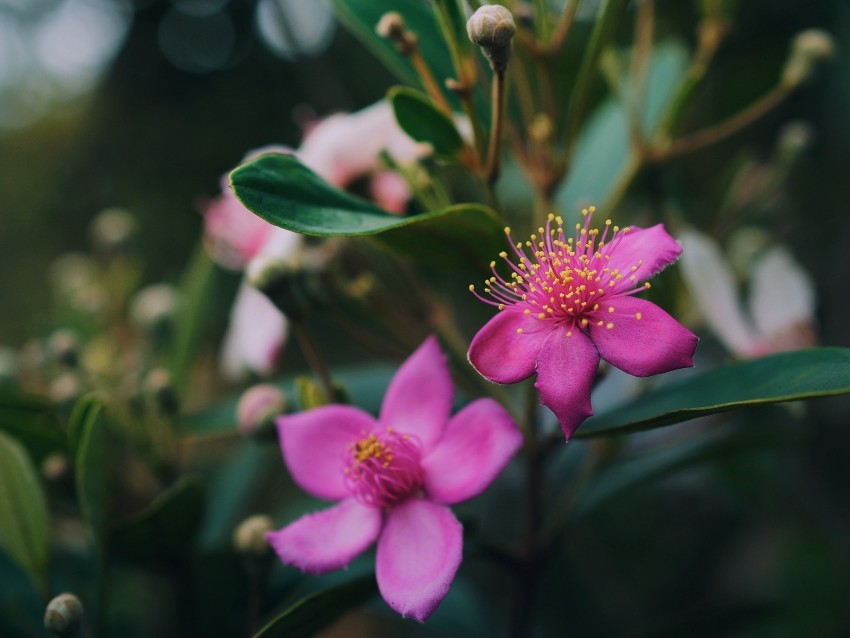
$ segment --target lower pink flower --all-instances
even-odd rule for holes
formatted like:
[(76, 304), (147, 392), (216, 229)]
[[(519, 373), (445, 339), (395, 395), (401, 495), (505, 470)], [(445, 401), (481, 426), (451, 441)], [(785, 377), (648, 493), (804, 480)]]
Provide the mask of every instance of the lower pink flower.
[(453, 386), (444, 357), (435, 338), (429, 337), (399, 369), (388, 388), (378, 419), (353, 406), (331, 405), (278, 419), (277, 423), (284, 460), (294, 480), (305, 491), (318, 498), (339, 501), (334, 507), (303, 517), (266, 537), (283, 562), (309, 573), (323, 573), (342, 568), (377, 541), (376, 576), (380, 592), (388, 604), (399, 613), (423, 622), (437, 607), (448, 592), (462, 558), (462, 528), (448, 506), (466, 500), (485, 491), (522, 444), (522, 437), (510, 415), (492, 399), (478, 399), (451, 417)]
[(637, 283), (656, 274), (679, 257), (682, 248), (659, 224), (648, 229), (612, 227), (608, 219), (603, 233), (589, 227), (594, 209), (583, 211), (585, 224), (576, 224), (575, 237), (566, 238), (562, 220), (551, 215), (546, 226), (524, 244), (511, 245), (516, 259), (500, 254), (512, 270), (508, 280), (500, 276), (491, 262), (492, 276), (485, 281), (485, 291), (493, 300), (478, 297), (500, 310), (474, 337), (468, 353), (469, 361), (482, 376), (496, 383), (516, 383), (536, 373), (541, 402), (554, 412), (567, 439), (592, 412), (590, 395), (600, 358), (629, 374), (642, 377), (691, 366), (698, 338), (655, 304), (632, 296), (650, 285)]

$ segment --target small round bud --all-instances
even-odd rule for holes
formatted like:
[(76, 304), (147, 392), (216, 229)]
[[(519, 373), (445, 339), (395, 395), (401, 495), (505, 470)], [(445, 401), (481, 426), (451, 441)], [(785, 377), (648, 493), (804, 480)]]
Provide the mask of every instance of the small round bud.
[(253, 436), (273, 425), (274, 418), (284, 413), (287, 407), (287, 400), (284, 394), (275, 386), (268, 384), (259, 384), (250, 388), (241, 395), (236, 409), (238, 425), (243, 434)]
[(99, 213), (91, 223), (90, 232), (93, 245), (98, 249), (108, 251), (120, 250), (128, 244), (136, 232), (136, 221), (134, 217), (129, 211), (118, 208), (109, 208)]
[(168, 284), (155, 284), (146, 287), (136, 293), (130, 303), (129, 315), (134, 324), (141, 329), (152, 331), (157, 329), (167, 323), (173, 318), (180, 306), (181, 298), (179, 291), (173, 286)]
[(49, 482), (54, 482), (59, 481), (70, 475), (70, 466), (68, 458), (65, 454), (58, 452), (54, 452), (45, 457), (41, 464), (41, 472), (44, 478)]
[(274, 524), (270, 517), (263, 515), (255, 515), (246, 519), (238, 525), (233, 534), (233, 545), (235, 550), (240, 553), (260, 557), (265, 556), (269, 550), (269, 545), (265, 535), (274, 529)]
[(790, 53), (783, 72), (782, 79), (783, 86), (796, 87), (811, 78), (820, 63), (824, 62), (834, 57), (836, 49), (833, 37), (827, 32), (817, 29), (809, 29), (800, 33), (793, 39)]
[(484, 48), (501, 47), (508, 45), (515, 34), (517, 29), (511, 12), (506, 8), (500, 5), (485, 5), (476, 10), (467, 22), (467, 31), (470, 41)]
[(65, 637), (74, 635), (78, 630), (82, 622), (83, 616), (83, 607), (81, 601), (72, 593), (63, 593), (51, 600), (46, 607), (44, 618), (44, 627), (57, 636)]
[(382, 15), (375, 28), (376, 33), (380, 36), (387, 39), (396, 40), (403, 37), (405, 29), (405, 23), (403, 18), (399, 12), (391, 11)]
[(179, 400), (170, 372), (162, 368), (155, 368), (149, 372), (145, 378), (144, 385), (145, 391), (150, 395), (159, 411), (164, 414), (171, 415), (176, 414), (179, 410)]
[(777, 141), (777, 150), (784, 155), (796, 156), (810, 146), (815, 135), (814, 128), (809, 123), (799, 120), (792, 120), (781, 127)]
[(55, 403), (62, 405), (69, 405), (75, 402), (83, 393), (83, 385), (79, 376), (75, 372), (67, 371), (56, 376), (51, 382), (48, 389), (48, 397)]
[(79, 357), (79, 347), (80, 345), (78, 335), (74, 331), (66, 329), (59, 329), (52, 333), (48, 340), (47, 348), (50, 358), (56, 363), (73, 368), (77, 365)]

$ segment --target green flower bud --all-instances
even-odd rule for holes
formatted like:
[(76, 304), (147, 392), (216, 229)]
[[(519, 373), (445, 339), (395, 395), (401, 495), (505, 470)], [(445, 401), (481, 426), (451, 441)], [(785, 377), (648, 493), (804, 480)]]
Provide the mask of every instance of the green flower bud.
[(268, 384), (259, 384), (250, 388), (241, 395), (236, 409), (238, 425), (243, 434), (254, 436), (273, 428), (275, 418), (283, 414), (287, 408), (287, 400), (284, 394), (275, 386)]
[(508, 45), (516, 32), (516, 25), (510, 11), (502, 5), (483, 5), (470, 18), (467, 23), (467, 32), (470, 40), (477, 45), (485, 48), (496, 47), (502, 47)]
[(790, 53), (782, 74), (782, 84), (788, 87), (796, 87), (810, 79), (816, 70), (819, 64), (834, 57), (836, 48), (833, 37), (827, 32), (817, 29), (809, 29), (800, 33), (793, 39)]
[(268, 541), (266, 539), (266, 533), (274, 530), (274, 524), (270, 517), (263, 515), (255, 515), (246, 519), (238, 525), (233, 534), (233, 545), (235, 550), (240, 553), (258, 557), (263, 557), (268, 553), (269, 549)]
[(398, 51), (404, 55), (409, 55), (415, 51), (418, 45), (418, 40), (415, 34), (408, 30), (402, 16), (398, 12), (392, 11), (383, 14), (375, 28), (376, 33), (380, 36), (394, 42)]
[(46, 607), (44, 618), (44, 627), (57, 636), (64, 637), (73, 636), (79, 629), (83, 619), (83, 607), (81, 601), (72, 593), (63, 593), (51, 600)]

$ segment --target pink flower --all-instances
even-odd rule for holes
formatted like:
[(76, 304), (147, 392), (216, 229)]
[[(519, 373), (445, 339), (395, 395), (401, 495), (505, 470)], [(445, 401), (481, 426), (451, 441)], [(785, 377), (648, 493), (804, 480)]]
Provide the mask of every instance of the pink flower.
[(775, 352), (811, 347), (816, 344), (815, 316), (816, 299), (813, 281), (784, 246), (775, 246), (762, 250), (748, 265), (749, 293), (748, 314), (741, 307), (735, 272), (718, 244), (708, 236), (690, 228), (682, 234), (681, 240), (685, 249), (681, 265), (682, 274), (695, 304), (706, 324), (726, 347), (740, 357), (749, 358), (762, 356)]
[(313, 574), (339, 570), (377, 541), (376, 578), (382, 596), (395, 611), (423, 622), (434, 611), (447, 593), (462, 559), (462, 528), (448, 506), (483, 493), (520, 447), (522, 438), (509, 414), (492, 399), (478, 399), (450, 418), (453, 388), (444, 357), (435, 338), (429, 337), (402, 365), (389, 385), (378, 420), (354, 406), (329, 405), (277, 420), (284, 460), (296, 484), (315, 497), (339, 502), (331, 508), (305, 516), (266, 537), (283, 562)]
[(691, 366), (698, 338), (653, 303), (631, 296), (650, 285), (638, 285), (638, 280), (649, 278), (677, 259), (682, 249), (660, 224), (647, 229), (611, 227), (608, 219), (601, 237), (589, 226), (594, 208), (583, 211), (585, 225), (577, 224), (575, 238), (565, 238), (562, 219), (551, 215), (546, 225), (524, 245), (532, 252), (530, 257), (520, 243), (512, 246), (517, 264), (501, 253), (513, 272), (507, 281), (495, 271), (495, 262), (490, 263), (494, 275), (485, 281), (485, 291), (493, 300), (477, 297), (501, 310), (474, 336), (467, 358), (479, 373), (495, 383), (515, 383), (537, 374), (536, 386), (543, 404), (555, 413), (567, 439), (592, 412), (590, 396), (600, 357), (628, 374), (642, 377)]

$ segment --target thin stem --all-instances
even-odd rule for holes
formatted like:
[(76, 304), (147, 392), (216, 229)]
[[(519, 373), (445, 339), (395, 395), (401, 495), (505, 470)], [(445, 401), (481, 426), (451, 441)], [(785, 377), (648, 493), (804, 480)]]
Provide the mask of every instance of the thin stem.
[(314, 341), (306, 328), (301, 321), (292, 321), (293, 332), (298, 343), (311, 369), (314, 373), (322, 386), (326, 397), (330, 403), (338, 402), (339, 398), (331, 380), (328, 370), (318, 350)]
[(441, 89), (427, 63), (417, 48), (410, 52), (409, 58), (415, 70), (419, 76), (428, 94), (434, 101), (440, 110), (450, 117), (452, 116), (452, 110)]
[(733, 135), (766, 115), (786, 100), (793, 91), (792, 87), (779, 85), (743, 110), (719, 123), (694, 133), (675, 140), (665, 147), (651, 151), (646, 159), (654, 163), (658, 163), (705, 148), (721, 141)]
[(654, 0), (642, 0), (638, 4), (635, 26), (635, 44), (632, 56), (630, 74), (631, 78), (630, 83), (631, 87), (629, 105), (629, 120), (631, 141), (635, 147), (642, 150), (645, 146), (642, 128), (642, 116), (649, 59), (651, 54), (654, 26)]
[(494, 79), (492, 87), (492, 118), (487, 160), (485, 172), (487, 182), (491, 184), (495, 182), (501, 171), (501, 141), (503, 136), (504, 124), (505, 96), (505, 69), (494, 71)]

